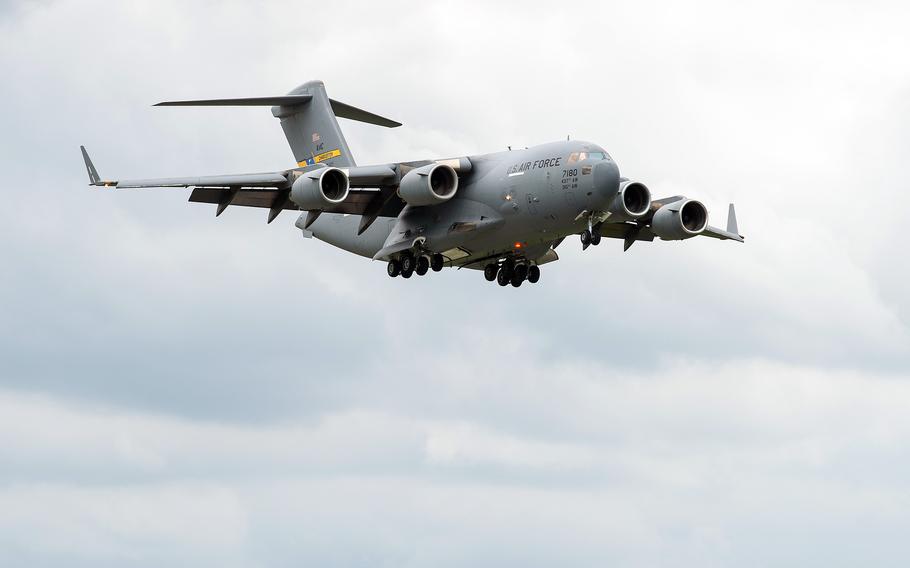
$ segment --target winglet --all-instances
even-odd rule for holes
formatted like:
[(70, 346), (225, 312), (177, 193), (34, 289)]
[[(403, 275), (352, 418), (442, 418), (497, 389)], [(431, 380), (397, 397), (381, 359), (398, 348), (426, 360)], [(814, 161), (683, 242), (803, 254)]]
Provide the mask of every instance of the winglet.
[(710, 226), (706, 226), (701, 235), (723, 240), (732, 240), (743, 243), (745, 238), (739, 233), (734, 206), (730, 203), (728, 213), (728, 218), (726, 230)]
[(734, 204), (730, 203), (728, 213), (727, 228), (727, 232), (737, 235), (739, 235), (735, 211)]
[(80, 146), (82, 154), (90, 181), (90, 186), (116, 187), (117, 183), (116, 181), (102, 181), (84, 146)]
[(90, 185), (96, 186), (101, 184), (100, 176), (98, 174), (84, 146), (80, 146), (80, 147), (90, 181)]

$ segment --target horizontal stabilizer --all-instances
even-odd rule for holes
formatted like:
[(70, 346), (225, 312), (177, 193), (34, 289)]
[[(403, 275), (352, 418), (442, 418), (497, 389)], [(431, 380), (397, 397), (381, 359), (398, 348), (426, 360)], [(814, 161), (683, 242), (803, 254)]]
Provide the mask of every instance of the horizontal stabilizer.
[(391, 128), (402, 126), (402, 124), (384, 117), (368, 112), (333, 99), (330, 99), (331, 108), (336, 116), (338, 117)]
[(287, 95), (283, 96), (245, 98), (223, 99), (170, 101), (160, 102), (153, 106), (298, 106), (307, 103), (312, 99), (312, 95)]
[[(313, 96), (308, 94), (298, 94), (281, 96), (223, 99), (191, 100), (160, 102), (152, 106), (160, 107), (169, 106), (276, 106), (292, 107), (304, 105), (312, 100)], [(400, 127), (401, 123), (369, 112), (333, 99), (329, 99), (333, 113), (338, 117), (391, 128)]]

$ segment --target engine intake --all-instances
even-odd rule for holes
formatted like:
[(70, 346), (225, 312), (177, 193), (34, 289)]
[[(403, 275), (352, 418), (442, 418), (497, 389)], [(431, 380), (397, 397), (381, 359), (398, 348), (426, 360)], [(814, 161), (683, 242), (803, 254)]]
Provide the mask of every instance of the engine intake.
[(293, 184), (289, 198), (303, 210), (324, 210), (342, 202), (347, 198), (349, 190), (349, 180), (346, 174), (340, 169), (332, 167), (317, 169), (304, 173)]
[(705, 206), (699, 201), (688, 199), (684, 199), (663, 206), (655, 212), (651, 222), (651, 229), (654, 234), (664, 240), (681, 240), (693, 237), (702, 233), (707, 226), (708, 212)]
[(450, 200), (455, 194), (458, 188), (458, 175), (451, 166), (444, 164), (430, 164), (410, 171), (402, 179), (398, 191), (399, 196), (410, 205), (419, 206), (436, 205)]
[(650, 210), (651, 202), (651, 195), (649, 190), (643, 183), (627, 180), (620, 183), (618, 191), (607, 210), (611, 215), (608, 222), (622, 222), (636, 219), (642, 217)]

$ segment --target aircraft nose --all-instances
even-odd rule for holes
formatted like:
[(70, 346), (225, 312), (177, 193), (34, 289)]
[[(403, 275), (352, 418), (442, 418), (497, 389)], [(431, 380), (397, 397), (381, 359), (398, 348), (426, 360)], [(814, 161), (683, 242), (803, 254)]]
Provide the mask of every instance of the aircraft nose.
[(610, 199), (619, 191), (620, 175), (619, 170), (615, 162), (611, 160), (604, 160), (595, 165), (593, 173), (593, 180), (595, 189), (600, 196), (604, 199)]

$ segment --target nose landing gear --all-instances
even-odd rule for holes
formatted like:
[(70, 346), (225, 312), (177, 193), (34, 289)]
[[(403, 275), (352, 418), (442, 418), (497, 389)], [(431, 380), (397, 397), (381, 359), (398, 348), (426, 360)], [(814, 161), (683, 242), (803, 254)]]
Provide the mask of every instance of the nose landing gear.
[(600, 244), (602, 237), (601, 233), (597, 227), (592, 227), (594, 228), (584, 230), (580, 235), (580, 239), (582, 244), (583, 250), (587, 249), (589, 245), (596, 246)]

